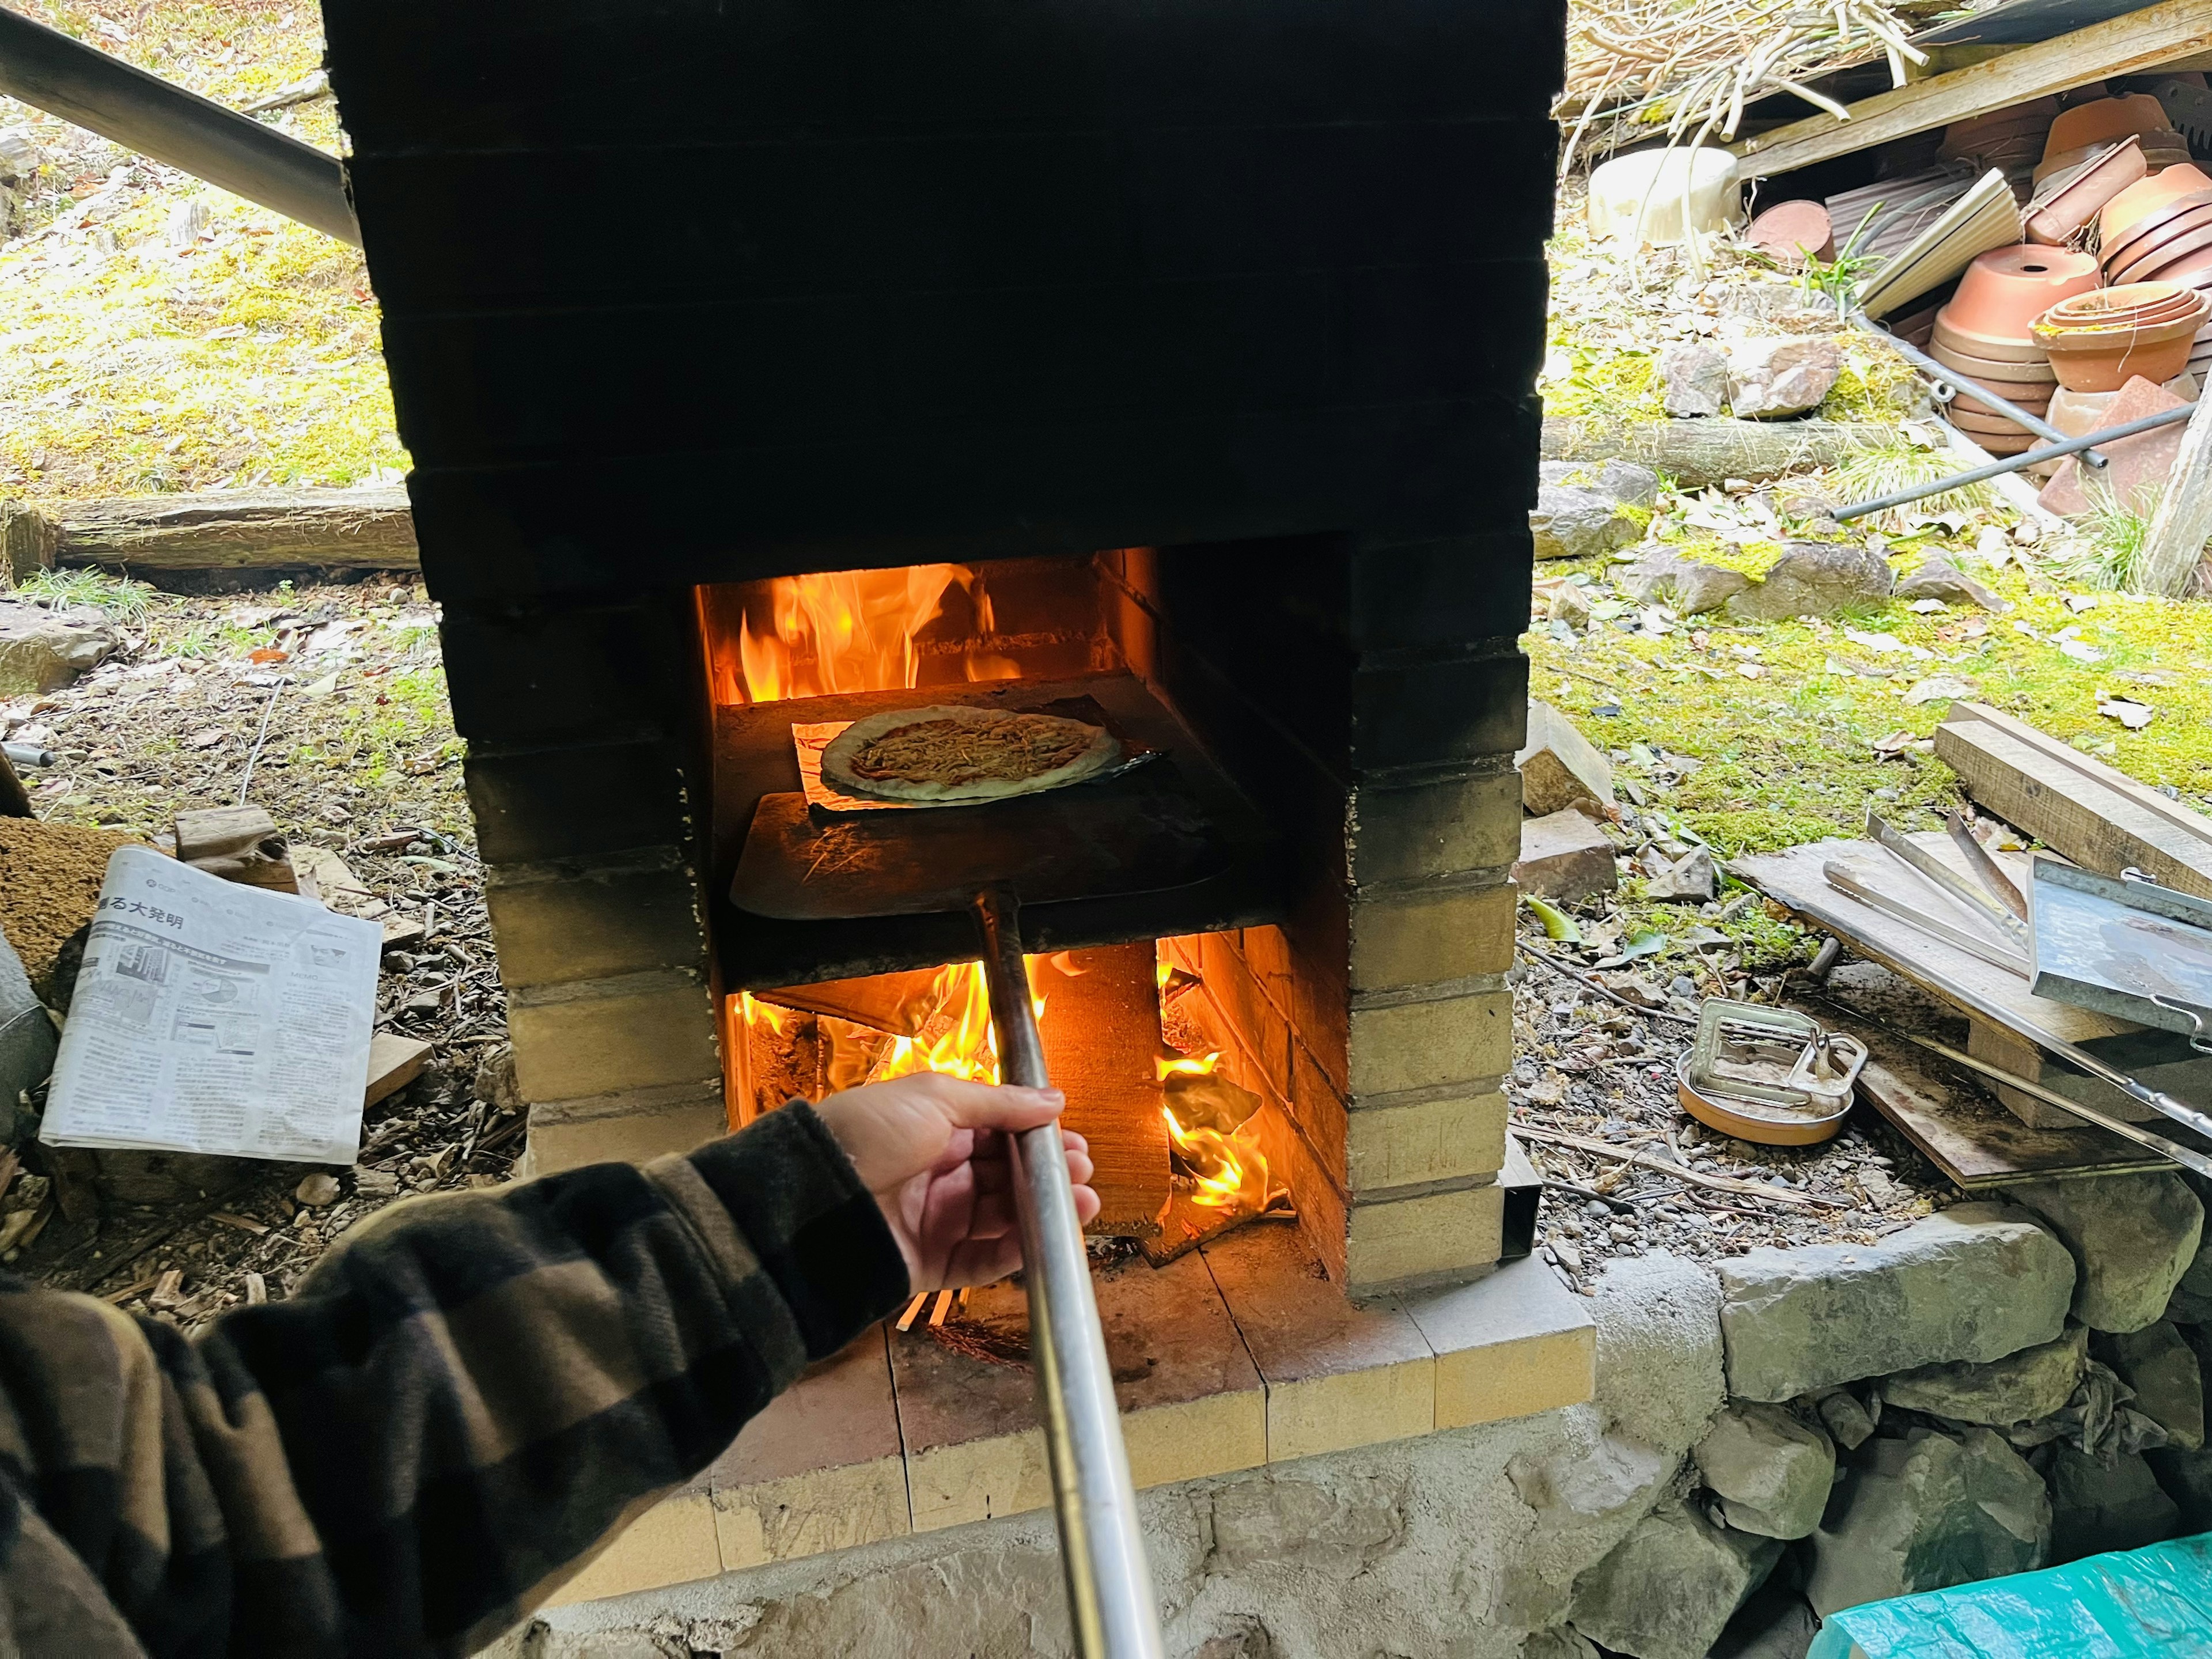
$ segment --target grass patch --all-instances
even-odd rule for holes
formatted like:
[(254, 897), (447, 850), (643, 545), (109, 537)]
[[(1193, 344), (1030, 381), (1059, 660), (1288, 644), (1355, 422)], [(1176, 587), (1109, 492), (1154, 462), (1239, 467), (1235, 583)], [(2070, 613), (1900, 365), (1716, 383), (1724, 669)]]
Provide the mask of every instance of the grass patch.
[(18, 596), (56, 609), (91, 608), (100, 611), (112, 621), (127, 625), (143, 621), (154, 611), (155, 591), (150, 586), (88, 568), (36, 570), (15, 586)]

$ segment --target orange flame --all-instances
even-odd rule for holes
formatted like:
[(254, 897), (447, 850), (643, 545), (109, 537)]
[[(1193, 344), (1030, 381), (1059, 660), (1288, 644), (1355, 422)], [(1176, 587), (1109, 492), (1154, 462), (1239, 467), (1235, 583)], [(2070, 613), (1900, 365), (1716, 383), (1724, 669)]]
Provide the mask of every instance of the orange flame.
[[(831, 1064), (835, 1070), (840, 1055), (867, 1067), (864, 1079), (855, 1076), (853, 1081), (879, 1082), (921, 1072), (933, 1072), (994, 1085), (1000, 1080), (1000, 1060), (990, 1024), (988, 982), (981, 963), (952, 964), (939, 970), (932, 981), (924, 1005), (930, 1009), (919, 1036), (890, 1035), (869, 1061), (866, 1048), (839, 1039), (839, 1033), (867, 1036), (866, 1029), (840, 1021), (827, 1023), (827, 1030), (836, 1053)], [(790, 1017), (787, 1012), (741, 992), (741, 1007), (746, 1024), (781, 1036)], [(1024, 958), (1030, 981), (1032, 1010), (1042, 1018), (1046, 999), (1036, 994), (1038, 957)]]
[[(1173, 1147), (1192, 1183), (1191, 1201), (1201, 1206), (1258, 1212), (1267, 1207), (1270, 1189), (1268, 1164), (1257, 1144), (1257, 1115), (1228, 1133), (1200, 1122), (1185, 1123), (1174, 1109), (1175, 1091), (1170, 1091), (1161, 1108)], [(1164, 1082), (1178, 1076), (1212, 1076), (1221, 1056), (1218, 1052), (1200, 1055), (1186, 1054), (1155, 1060), (1157, 1077)]]
[(956, 586), (969, 592), (974, 601), (977, 634), (963, 657), (964, 677), (973, 682), (1017, 678), (1020, 668), (1011, 659), (980, 651), (976, 647), (996, 632), (994, 611), (976, 573), (967, 566), (939, 563), (884, 569), (821, 573), (775, 579), (768, 585), (766, 623), (757, 628), (751, 614), (741, 623), (737, 646), (745, 699), (754, 703), (832, 694), (912, 688), (918, 684), (921, 661), (915, 640), (942, 611), (945, 595)]

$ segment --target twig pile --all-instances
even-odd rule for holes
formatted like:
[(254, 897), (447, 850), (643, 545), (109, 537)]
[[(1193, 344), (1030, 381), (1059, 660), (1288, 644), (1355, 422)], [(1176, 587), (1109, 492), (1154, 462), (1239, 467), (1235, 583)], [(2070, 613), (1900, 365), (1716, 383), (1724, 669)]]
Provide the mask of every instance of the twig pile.
[(1801, 0), (1573, 0), (1569, 18), (1567, 81), (1558, 113), (1577, 115), (1560, 162), (1563, 173), (1600, 119), (1608, 129), (1591, 147), (1607, 149), (1649, 131), (1663, 118), (1670, 147), (1693, 132), (1692, 147), (1716, 133), (1733, 139), (1747, 101), (1774, 91), (1790, 91), (1841, 118), (1844, 107), (1802, 82), (1835, 70), (1886, 56), (1894, 86), (1905, 84), (1905, 62), (1925, 63), (1926, 55), (1908, 43), (1899, 6), (1882, 0), (1834, 0), (1824, 5)]

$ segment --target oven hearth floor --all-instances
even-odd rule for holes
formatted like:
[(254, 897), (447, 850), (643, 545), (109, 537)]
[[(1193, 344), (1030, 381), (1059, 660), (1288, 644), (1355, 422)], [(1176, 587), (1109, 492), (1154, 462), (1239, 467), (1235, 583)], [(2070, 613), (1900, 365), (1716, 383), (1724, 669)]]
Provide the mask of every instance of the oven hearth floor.
[[(1468, 1285), (1348, 1303), (1288, 1225), (1255, 1222), (1156, 1270), (1139, 1260), (1101, 1273), (1095, 1280), (1136, 1485), (1154, 1486), (1582, 1403), (1592, 1392), (1596, 1333), (1584, 1304), (1539, 1260), (1509, 1263)], [(696, 1481), (644, 1515), (560, 1595), (560, 1603), (592, 1600), (1045, 1507), (1050, 1500), (1042, 1431), (1036, 1425), (1030, 1371), (957, 1352), (917, 1330), (898, 1334), (886, 1322), (808, 1375), (769, 1407)]]

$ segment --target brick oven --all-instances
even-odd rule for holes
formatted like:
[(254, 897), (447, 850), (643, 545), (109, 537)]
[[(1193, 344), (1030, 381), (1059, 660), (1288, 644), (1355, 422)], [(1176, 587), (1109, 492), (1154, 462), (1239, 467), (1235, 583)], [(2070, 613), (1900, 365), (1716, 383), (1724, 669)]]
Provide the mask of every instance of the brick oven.
[(1203, 820), (1210, 854), (1185, 885), (1025, 908), (1048, 1053), (1101, 1158), (1107, 1225), (1165, 1255), (1216, 1220), (1192, 1197), (1220, 1162), (1162, 1115), (1165, 1079), (1214, 1062), (1257, 1108), (1228, 1135), (1249, 1205), (1286, 1204), (1330, 1277), (1357, 1291), (1461, 1279), (1499, 1255), (1518, 789), (1537, 407), (1562, 16), (1556, 3), (1000, 0), (489, 3), (325, 0), (352, 187), (380, 301), (426, 579), (443, 610), (447, 672), (484, 859), (535, 1170), (687, 1148), (785, 1097), (927, 1060), (960, 1021), (965, 918), (779, 921), (732, 899), (738, 856), (756, 817), (803, 792), (794, 731), (903, 703), (1083, 708), (1164, 755), (1144, 769)]

